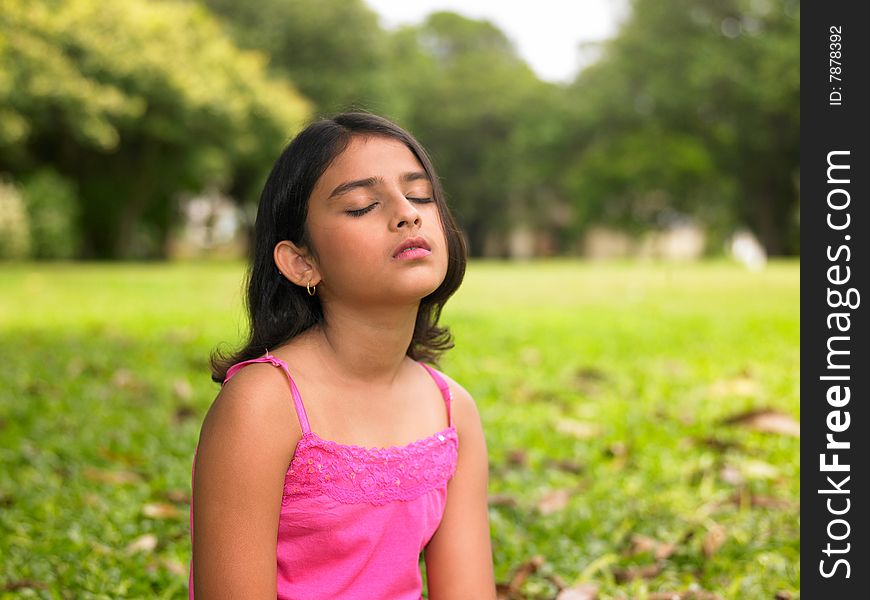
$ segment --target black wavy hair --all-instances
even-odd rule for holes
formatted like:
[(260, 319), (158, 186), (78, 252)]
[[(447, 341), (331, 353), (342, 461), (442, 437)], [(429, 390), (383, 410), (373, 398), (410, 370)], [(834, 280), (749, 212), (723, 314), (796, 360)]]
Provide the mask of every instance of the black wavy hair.
[(404, 143), (421, 163), (432, 184), (433, 199), (437, 205), (447, 242), (448, 266), (445, 278), (437, 289), (421, 300), (411, 341), (406, 353), (410, 358), (438, 365), (441, 354), (454, 346), (449, 328), (437, 326), (444, 304), (463, 281), (467, 260), (467, 247), (463, 234), (447, 205), (443, 188), (426, 151), (412, 135), (391, 121), (368, 112), (347, 112), (312, 122), (289, 143), (275, 162), (261, 193), (253, 234), (252, 253), (245, 278), (247, 315), (249, 324), (248, 338), (239, 350), (225, 354), (217, 348), (211, 353), (210, 360), (213, 381), (221, 383), (232, 364), (262, 356), (268, 349), (277, 348), (324, 319), (319, 295), (310, 296), (304, 288), (294, 284), (279, 274), (273, 255), (274, 248), (279, 241), (288, 240), (310, 252), (317, 259), (316, 249), (311, 242), (306, 222), (310, 196), (316, 183), (332, 162), (344, 151), (355, 136), (367, 137), (373, 135), (390, 137)]

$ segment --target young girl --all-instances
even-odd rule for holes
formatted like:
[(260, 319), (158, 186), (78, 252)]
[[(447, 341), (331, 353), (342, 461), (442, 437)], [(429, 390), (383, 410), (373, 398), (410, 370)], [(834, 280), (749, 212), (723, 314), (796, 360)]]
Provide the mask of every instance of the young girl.
[(428, 364), (453, 345), (449, 331), (436, 325), (443, 306), (462, 281), (467, 260), (463, 238), (447, 206), (439, 180), (425, 151), (409, 133), (383, 118), (364, 113), (347, 113), (312, 123), (290, 143), (275, 163), (261, 196), (256, 220), (254, 252), (246, 286), (251, 336), (243, 349), (227, 359), (213, 358), (213, 379), (223, 384), (203, 423), (192, 470), (190, 599), (245, 598), (416, 600), (421, 597), (420, 553), (424, 554), (430, 600), (495, 598), (487, 507), (488, 462), (484, 437), (474, 401), (464, 388)]

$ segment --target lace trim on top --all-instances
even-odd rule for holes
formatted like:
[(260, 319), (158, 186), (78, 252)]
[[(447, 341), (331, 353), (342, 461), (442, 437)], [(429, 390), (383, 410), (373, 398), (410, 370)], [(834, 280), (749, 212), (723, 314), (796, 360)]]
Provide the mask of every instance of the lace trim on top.
[(306, 497), (324, 494), (342, 503), (369, 503), (379, 505), (399, 500), (413, 500), (428, 491), (444, 486), (455, 472), (458, 449), (458, 438), (455, 427), (451, 426), (435, 434), (401, 447), (373, 448), (341, 444), (323, 439), (311, 432), (302, 435), (286, 475), (282, 505), (286, 505), (295, 497)]
[(291, 499), (325, 494), (341, 503), (359, 503), (366, 502), (379, 505), (398, 500), (412, 500), (433, 489), (442, 488), (455, 473), (458, 451), (458, 436), (453, 423), (451, 406), (452, 394), (447, 383), (436, 370), (418, 361), (432, 376), (442, 393), (448, 413), (448, 427), (432, 435), (403, 446), (393, 446), (386, 448), (367, 448), (350, 444), (342, 444), (321, 438), (311, 431), (301, 396), (285, 362), (267, 352), (265, 356), (241, 362), (230, 367), (224, 380), (224, 384), (244, 365), (257, 362), (268, 362), (282, 369), (288, 377), (296, 410), (303, 431), (285, 477), (282, 505), (287, 505)]

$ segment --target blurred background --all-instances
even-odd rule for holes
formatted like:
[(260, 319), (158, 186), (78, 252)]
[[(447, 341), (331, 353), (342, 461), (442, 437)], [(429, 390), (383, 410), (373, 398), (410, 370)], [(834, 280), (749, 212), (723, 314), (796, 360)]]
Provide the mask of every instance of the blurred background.
[(800, 596), (799, 211), (799, 2), (791, 0), (541, 0), (537, 2), (345, 0), (0, 0), (0, 365), (0, 598), (185, 598), (190, 550), (188, 517), (191, 465), (202, 421), (219, 388), (210, 380), (209, 353), (238, 347), (246, 333), (241, 283), (258, 197), (268, 171), (285, 144), (311, 119), (357, 108), (384, 115), (411, 131), (430, 152), (472, 253), (464, 283), (441, 315), (457, 341), (440, 366), (472, 393), (478, 405), (489, 445), (493, 554), (500, 599), (795, 599)]
[[(19, 1), (6, 0), (0, 22), (0, 258), (161, 259), (242, 255), (265, 174), (283, 146), (310, 118), (358, 107), (387, 116), (412, 131), (432, 153), (475, 257), (523, 258), (555, 255), (696, 257), (725, 254), (745, 245), (766, 256), (799, 255), (799, 3), (779, 0), (708, 0), (548, 2), (512, 9), (493, 3), (454, 3), (481, 17), (436, 9), (440, 3), (287, 0), (166, 2)], [(518, 49), (518, 38), (539, 65), (534, 69)], [(517, 32), (512, 39), (497, 23), (498, 15)]]

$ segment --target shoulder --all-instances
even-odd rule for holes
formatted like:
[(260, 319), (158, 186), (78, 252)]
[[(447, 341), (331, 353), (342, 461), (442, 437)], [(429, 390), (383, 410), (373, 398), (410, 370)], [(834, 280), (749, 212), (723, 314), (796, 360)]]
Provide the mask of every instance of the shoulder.
[(301, 428), (295, 413), (289, 381), (283, 369), (270, 363), (252, 363), (243, 366), (224, 384), (211, 406), (202, 425), (201, 442), (209, 438), (220, 439), (223, 446), (235, 445), (239, 451), (248, 450), (271, 454), (280, 457), (292, 453), (296, 443), (301, 436)]
[(453, 416), (454, 424), (460, 437), (479, 434), (482, 435), (482, 426), (479, 411), (475, 400), (472, 396), (461, 384), (445, 373), (439, 370), (438, 371), (448, 384), (452, 396), (451, 405), (451, 411)]
[(197, 594), (209, 597), (275, 597), (275, 560), (277, 532), (285, 474), (301, 432), (295, 417), (289, 383), (284, 370), (269, 363), (252, 363), (244, 366), (224, 385), (212, 404), (203, 423), (195, 460), (191, 518), (196, 534), (193, 538), (193, 569)]

